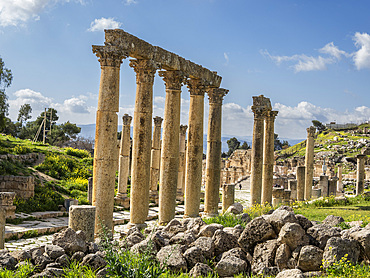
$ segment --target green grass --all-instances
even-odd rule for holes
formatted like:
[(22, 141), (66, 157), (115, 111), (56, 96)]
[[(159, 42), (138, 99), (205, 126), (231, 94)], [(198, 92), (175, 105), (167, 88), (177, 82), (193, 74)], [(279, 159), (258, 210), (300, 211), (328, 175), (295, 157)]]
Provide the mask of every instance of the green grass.
[(225, 227), (233, 227), (239, 224), (240, 225), (241, 225), (244, 229), (246, 224), (239, 219), (236, 215), (232, 214), (225, 214), (227, 213), (220, 215), (216, 216), (218, 217), (203, 218), (203, 221), (207, 224), (215, 223), (223, 225)]

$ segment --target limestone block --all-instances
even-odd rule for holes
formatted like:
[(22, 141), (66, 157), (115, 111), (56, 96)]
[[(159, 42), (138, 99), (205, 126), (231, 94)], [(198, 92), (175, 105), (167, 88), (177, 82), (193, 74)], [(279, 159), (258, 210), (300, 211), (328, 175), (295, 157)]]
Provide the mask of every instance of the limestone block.
[(72, 205), (69, 209), (69, 228), (71, 228), (75, 231), (81, 230), (85, 233), (86, 237), (86, 240), (90, 241), (94, 241), (94, 235), (95, 229), (94, 231), (95, 223), (95, 216), (96, 208), (95, 206), (83, 205), (82, 206)]

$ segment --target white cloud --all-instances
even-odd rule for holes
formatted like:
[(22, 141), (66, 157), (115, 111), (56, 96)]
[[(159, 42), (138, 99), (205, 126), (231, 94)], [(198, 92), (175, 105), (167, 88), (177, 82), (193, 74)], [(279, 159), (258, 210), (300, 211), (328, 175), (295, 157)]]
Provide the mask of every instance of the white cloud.
[(57, 109), (58, 111), (76, 113), (81, 114), (85, 114), (89, 113), (89, 108), (86, 103), (87, 97), (87, 96), (82, 95), (78, 97), (73, 97), (64, 101), (62, 105), (56, 105), (58, 106)]
[(226, 65), (230, 64), (229, 63), (229, 58), (228, 53), (224, 52), (225, 64)]
[(355, 46), (360, 49), (354, 53), (353, 56), (353, 62), (354, 60), (355, 65), (358, 70), (366, 68), (370, 68), (370, 35), (366, 33), (362, 33), (356, 32), (354, 38), (353, 38), (355, 45)]
[(125, 5), (137, 4), (139, 2), (135, 0), (126, 0), (125, 3)]
[(339, 49), (337, 46), (335, 46), (333, 42), (330, 43), (326, 44), (324, 47), (319, 50), (319, 52), (326, 54), (327, 54), (334, 57), (339, 60), (339, 58), (340, 60), (342, 55), (347, 57), (349, 56), (351, 56), (344, 51), (340, 50)]
[(122, 25), (121, 23), (114, 20), (114, 18), (105, 18), (103, 17), (99, 19), (95, 19), (92, 23), (91, 21), (90, 27), (88, 30), (88, 31), (93, 32), (100, 31), (104, 31), (104, 29), (118, 29)]

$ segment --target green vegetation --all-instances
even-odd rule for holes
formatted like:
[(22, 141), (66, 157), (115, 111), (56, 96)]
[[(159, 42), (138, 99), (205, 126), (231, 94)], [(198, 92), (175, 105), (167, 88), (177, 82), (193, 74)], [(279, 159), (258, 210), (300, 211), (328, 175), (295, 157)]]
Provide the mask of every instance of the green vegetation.
[(226, 214), (219, 215), (215, 217), (205, 218), (203, 219), (206, 224), (217, 223), (222, 225), (225, 227), (233, 227), (237, 225), (241, 225), (244, 228), (246, 224), (242, 221), (236, 215), (232, 214), (224, 213)]
[(36, 267), (29, 263), (22, 265), (18, 268), (18, 269), (14, 271), (3, 269), (0, 270), (0, 278), (23, 278), (30, 277), (35, 269), (35, 268)]

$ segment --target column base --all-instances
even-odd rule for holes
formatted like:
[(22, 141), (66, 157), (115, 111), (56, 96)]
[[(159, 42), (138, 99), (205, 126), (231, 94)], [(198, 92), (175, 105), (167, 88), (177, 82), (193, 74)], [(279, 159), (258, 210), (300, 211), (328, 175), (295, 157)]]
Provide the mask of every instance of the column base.
[(179, 190), (177, 190), (176, 199), (177, 201), (184, 202), (184, 194), (181, 189)]
[(146, 223), (136, 224), (129, 222), (130, 223), (126, 224), (126, 228), (129, 229), (133, 227), (136, 227), (140, 230), (147, 228), (148, 225)]
[(128, 198), (126, 194), (117, 194), (117, 195), (114, 199), (115, 204), (121, 206), (122, 206), (127, 209), (130, 207), (130, 198)]
[(149, 195), (149, 200), (157, 205), (159, 204), (159, 193), (158, 191), (150, 190)]
[(209, 218), (217, 217), (219, 214), (220, 213), (214, 213), (216, 212), (211, 213), (207, 213), (205, 211), (202, 215), (202, 217)]

